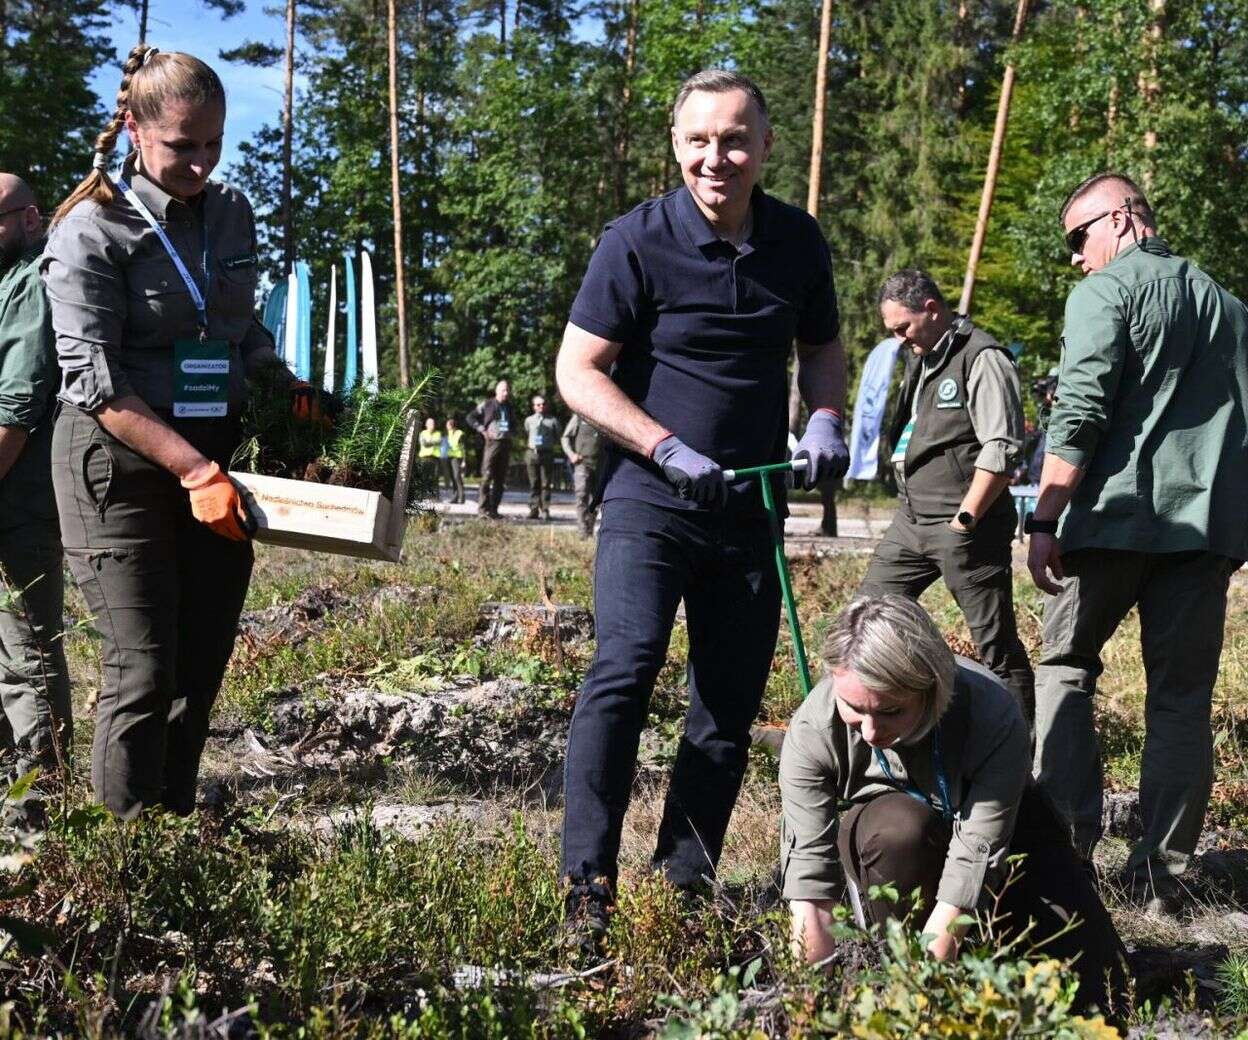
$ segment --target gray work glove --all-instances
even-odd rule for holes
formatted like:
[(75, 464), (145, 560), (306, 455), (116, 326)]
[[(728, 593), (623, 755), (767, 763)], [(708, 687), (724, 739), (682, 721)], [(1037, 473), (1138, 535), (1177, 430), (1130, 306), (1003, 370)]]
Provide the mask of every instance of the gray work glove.
[(688, 447), (674, 435), (669, 435), (656, 445), (652, 453), (652, 458), (661, 468), (665, 477), (677, 490), (682, 499), (691, 500), (704, 507), (722, 508), (726, 505), (728, 491), (721, 467), (710, 459)]
[(843, 434), (843, 420), (830, 411), (820, 409), (811, 416), (804, 432), (793, 453), (793, 462), (806, 457), (808, 464), (805, 470), (795, 473), (795, 482), (808, 491), (824, 480), (840, 478), (848, 471), (850, 456)]

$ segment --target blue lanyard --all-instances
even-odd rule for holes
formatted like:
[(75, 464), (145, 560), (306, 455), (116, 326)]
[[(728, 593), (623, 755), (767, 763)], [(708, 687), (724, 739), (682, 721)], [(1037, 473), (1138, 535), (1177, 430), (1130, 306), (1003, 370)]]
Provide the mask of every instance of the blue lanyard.
[[(941, 753), (939, 730), (938, 726), (932, 730), (932, 749), (933, 765), (941, 802), (941, 815), (946, 820), (952, 820), (954, 815)], [(894, 784), (898, 783), (881, 749), (873, 748), (875, 759), (889, 781)], [(905, 793), (926, 804), (930, 804), (929, 799), (914, 785), (913, 781), (908, 781)]]
[[(202, 340), (206, 335), (208, 326), (205, 293), (202, 292), (163, 229), (133, 189), (125, 180), (119, 176), (114, 179), (125, 197), (146, 221), (156, 234), (184, 282), (196, 309)], [(207, 232), (205, 224), (202, 228), (202, 239), (203, 243), (202, 260), (206, 291), (210, 284), (209, 253), (207, 243)]]

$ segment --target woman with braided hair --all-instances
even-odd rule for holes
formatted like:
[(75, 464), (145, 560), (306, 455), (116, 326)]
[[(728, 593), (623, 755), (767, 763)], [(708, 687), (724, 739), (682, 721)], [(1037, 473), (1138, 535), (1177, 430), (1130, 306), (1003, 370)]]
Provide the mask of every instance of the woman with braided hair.
[[(191, 55), (138, 45), (128, 55), (113, 117), (97, 139), (91, 173), (56, 211), (42, 263), (62, 369), (61, 410), (53, 435), (53, 475), (66, 555), (102, 638), (103, 683), (97, 706), (91, 779), (96, 797), (120, 816), (154, 804), (185, 814), (194, 809), (197, 775), (210, 715), (232, 648), (253, 562), (246, 508), (225, 471), (236, 444), (246, 377), (267, 366), (287, 373), (254, 313), (258, 266), (252, 208), (240, 191), (208, 178), (220, 159), (226, 107), (222, 82), (210, 67)], [(123, 127), (134, 146), (114, 179), (106, 171)]]

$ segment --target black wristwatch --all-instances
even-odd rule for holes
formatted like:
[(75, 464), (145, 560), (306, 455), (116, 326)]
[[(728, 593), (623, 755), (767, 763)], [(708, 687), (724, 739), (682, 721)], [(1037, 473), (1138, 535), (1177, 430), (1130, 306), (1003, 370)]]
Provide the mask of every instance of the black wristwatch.
[(1025, 520), (1024, 525), (1024, 532), (1028, 535), (1036, 533), (1051, 535), (1056, 535), (1058, 528), (1059, 520), (1044, 520), (1036, 518), (1034, 515), (1028, 515)]
[(960, 511), (957, 515), (956, 519), (961, 526), (968, 530), (973, 529), (976, 522), (976, 517), (971, 513), (967, 511)]

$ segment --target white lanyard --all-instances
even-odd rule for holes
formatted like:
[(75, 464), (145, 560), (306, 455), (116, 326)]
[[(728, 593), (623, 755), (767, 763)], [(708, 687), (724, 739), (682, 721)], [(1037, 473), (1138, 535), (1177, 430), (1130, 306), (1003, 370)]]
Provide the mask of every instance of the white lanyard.
[[(156, 234), (186, 285), (196, 309), (202, 338), (206, 335), (208, 324), (205, 297), (163, 229), (130, 185), (118, 175), (114, 180), (125, 197), (146, 221)], [(203, 265), (206, 287), (210, 278), (208, 263), (207, 235), (205, 226), (203, 236), (204, 242)]]

